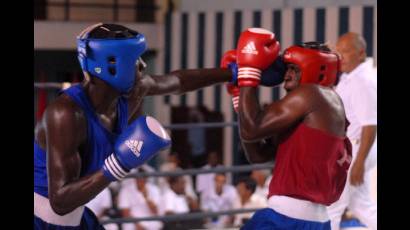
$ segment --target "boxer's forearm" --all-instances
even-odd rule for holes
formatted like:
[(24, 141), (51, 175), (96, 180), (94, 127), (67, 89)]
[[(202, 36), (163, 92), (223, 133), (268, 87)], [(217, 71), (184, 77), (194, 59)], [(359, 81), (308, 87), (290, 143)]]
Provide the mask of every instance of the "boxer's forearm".
[(180, 87), (176, 93), (180, 93), (179, 94), (205, 87), (213, 85), (218, 83), (227, 82), (231, 80), (232, 76), (231, 71), (227, 69), (214, 68), (212, 69), (202, 69), (184, 70), (180, 70), (173, 72), (176, 77), (180, 80)]
[(166, 75), (160, 76), (151, 76), (155, 83), (153, 83), (148, 94), (150, 95), (167, 94), (181, 94), (209, 86), (219, 83), (226, 82), (230, 81), (232, 76), (231, 71), (227, 69), (214, 68), (212, 69), (198, 69), (180, 70), (174, 71)]
[(109, 185), (110, 181), (106, 179), (101, 170), (95, 173), (81, 178), (74, 182), (71, 182), (65, 185), (58, 189), (50, 189), (49, 196), (51, 205), (53, 209), (57, 214), (62, 215), (66, 214), (72, 211), (78, 207), (87, 203), (100, 193), (104, 189)]
[(357, 153), (356, 161), (364, 163), (374, 142), (376, 136), (377, 130), (377, 126), (373, 125), (371, 126), (363, 126), (362, 129), (361, 137), (360, 141), (360, 145), (359, 149)]
[(254, 135), (257, 131), (256, 129), (258, 126), (258, 116), (261, 112), (259, 102), (257, 98), (256, 91), (256, 87), (241, 87), (240, 91), (238, 115), (239, 115), (240, 134), (242, 141), (248, 141), (254, 139)]

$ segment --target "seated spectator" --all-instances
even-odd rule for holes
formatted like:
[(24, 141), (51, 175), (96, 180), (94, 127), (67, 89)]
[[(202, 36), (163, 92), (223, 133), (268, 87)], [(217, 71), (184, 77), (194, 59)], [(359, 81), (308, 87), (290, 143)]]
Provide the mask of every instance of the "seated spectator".
[[(120, 182), (120, 188), (123, 188), (129, 186), (135, 186), (135, 181), (131, 178), (127, 179), (127, 178)], [(141, 172), (151, 173), (156, 171), (153, 167), (147, 164), (144, 164), (140, 166), (139, 169), (142, 169)], [(146, 179), (145, 177), (147, 183), (153, 184), (157, 184), (157, 178), (155, 177), (147, 177)], [(139, 172), (138, 168), (135, 168), (131, 170), (130, 173), (137, 173)], [(115, 184), (111, 182), (110, 187), (111, 185), (111, 184)], [(119, 182), (114, 182), (117, 183)], [(118, 190), (119, 192), (119, 189)]]
[[(162, 197), (161, 208), (162, 206), (162, 212), (166, 215), (181, 214), (199, 211), (199, 206), (197, 200), (193, 199), (192, 197), (185, 193), (185, 182), (184, 177), (180, 176), (174, 176), (169, 178), (169, 183), (170, 187), (165, 192)], [(179, 229), (186, 229), (202, 227), (202, 224), (197, 220), (188, 220), (184, 221), (177, 221), (167, 222), (164, 227), (164, 229), (170, 229), (174, 230)]]
[[(267, 197), (263, 197), (255, 193), (256, 187), (256, 181), (250, 177), (246, 177), (239, 180), (236, 187), (239, 195), (239, 199), (237, 199), (234, 205), (234, 209), (245, 209), (266, 208), (267, 206)], [(244, 213), (236, 214), (234, 221), (234, 226), (241, 226), (248, 220), (253, 216), (253, 212)]]
[(253, 170), (251, 174), (251, 178), (255, 180), (257, 184), (257, 186), (255, 192), (255, 193), (263, 197), (267, 197), (268, 195), (269, 186), (270, 180), (268, 180), (271, 174), (271, 171), (267, 169), (263, 169), (265, 170)]
[[(234, 202), (238, 199), (238, 195), (235, 187), (229, 184), (226, 184), (226, 178), (225, 174), (221, 173), (217, 173), (214, 178), (215, 187), (210, 187), (204, 190), (201, 195), (201, 211), (214, 212), (230, 210), (234, 209)], [(232, 223), (233, 218), (229, 216), (225, 215), (221, 215), (221, 216), (210, 218), (206, 220), (206, 228), (220, 228), (229, 227)]]
[[(180, 166), (180, 160), (177, 152), (171, 152), (167, 158), (167, 162), (163, 163), (160, 167), (160, 171), (164, 172), (168, 171), (183, 170)], [(185, 182), (185, 193), (189, 195), (191, 197), (196, 200), (198, 199), (197, 195), (194, 190), (193, 187), (192, 177), (189, 175), (185, 175), (184, 177), (183, 175)], [(169, 188), (169, 177), (159, 177), (158, 180), (158, 184), (162, 194), (164, 194)]]
[[(160, 205), (160, 197), (161, 197), (159, 189), (157, 186), (151, 183), (147, 182), (147, 178), (139, 177), (130, 180), (134, 181), (133, 186), (126, 186), (122, 188), (119, 194), (118, 201), (118, 205), (122, 212), (122, 217), (132, 217), (137, 218), (155, 216), (161, 215), (159, 207)], [(123, 224), (123, 230), (158, 230), (162, 228), (163, 224), (159, 221), (143, 221), (135, 223), (127, 224)], [(141, 167), (139, 171), (144, 171)]]
[[(214, 185), (214, 181), (215, 173), (208, 173), (206, 174), (199, 174), (196, 178), (196, 192), (201, 193), (204, 189), (215, 186)], [(210, 151), (207, 158), (207, 164), (201, 168), (204, 169), (208, 169), (213, 168), (218, 166), (222, 166), (220, 163), (220, 161), (218, 153), (214, 151)]]

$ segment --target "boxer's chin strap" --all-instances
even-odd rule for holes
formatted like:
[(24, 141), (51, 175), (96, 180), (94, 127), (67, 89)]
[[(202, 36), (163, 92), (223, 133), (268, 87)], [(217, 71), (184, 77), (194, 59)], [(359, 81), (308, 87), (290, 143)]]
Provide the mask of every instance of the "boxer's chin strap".
[(83, 71), (84, 78), (88, 81), (90, 81), (91, 80), (91, 76), (90, 75), (87, 71)]

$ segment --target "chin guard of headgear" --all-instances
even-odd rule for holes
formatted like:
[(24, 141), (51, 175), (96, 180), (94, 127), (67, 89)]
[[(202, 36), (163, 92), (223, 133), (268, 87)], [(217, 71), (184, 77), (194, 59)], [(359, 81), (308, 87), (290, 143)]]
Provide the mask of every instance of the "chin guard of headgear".
[(89, 31), (104, 24), (100, 23), (90, 27), (85, 30), (77, 37), (78, 57), (82, 70), (87, 72), (93, 76), (97, 77), (104, 81), (121, 93), (128, 93), (135, 84), (136, 74), (136, 60), (146, 51), (147, 47), (146, 40), (143, 34), (136, 32), (134, 37), (124, 38), (89, 38)]
[(333, 52), (329, 49), (323, 44), (316, 42), (308, 42), (301, 45), (291, 46), (285, 50), (284, 55), (284, 60), (286, 64), (290, 63), (295, 64), (300, 67), (301, 73), (301, 77), (300, 84), (308, 83), (312, 83), (321, 85), (326, 86), (332, 86), (336, 83), (338, 76), (340, 73), (340, 58), (337, 53)]

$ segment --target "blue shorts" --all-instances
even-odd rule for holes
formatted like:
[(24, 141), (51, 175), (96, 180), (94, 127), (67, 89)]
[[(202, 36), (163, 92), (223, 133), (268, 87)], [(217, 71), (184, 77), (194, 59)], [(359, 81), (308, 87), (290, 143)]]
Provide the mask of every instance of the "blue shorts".
[(270, 208), (266, 208), (255, 212), (251, 219), (247, 221), (245, 225), (240, 229), (243, 230), (303, 230), (331, 230), (330, 220), (326, 222), (320, 222), (310, 221), (292, 218), (279, 213)]
[(34, 229), (37, 230), (105, 230), (105, 228), (101, 225), (100, 224), (97, 218), (94, 214), (89, 208), (85, 207), (84, 206), (84, 211), (82, 217), (81, 222), (79, 226), (62, 226), (51, 224), (48, 223), (39, 218), (34, 215)]

